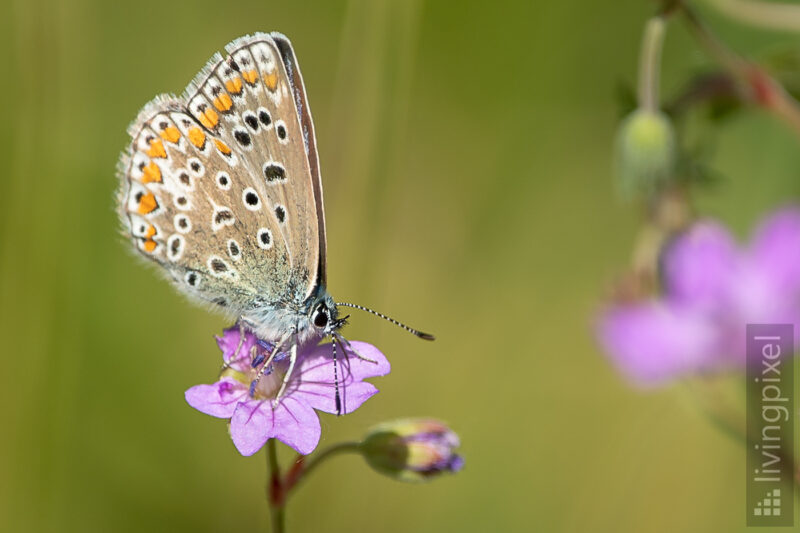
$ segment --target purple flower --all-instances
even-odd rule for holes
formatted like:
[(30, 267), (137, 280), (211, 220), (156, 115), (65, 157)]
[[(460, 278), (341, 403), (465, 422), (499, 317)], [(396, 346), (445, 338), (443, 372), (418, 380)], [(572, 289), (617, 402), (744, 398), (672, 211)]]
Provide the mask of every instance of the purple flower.
[(698, 222), (664, 251), (662, 272), (663, 294), (661, 298), (639, 303), (615, 305), (605, 311), (599, 322), (598, 335), (601, 345), (624, 374), (639, 385), (655, 385), (685, 374), (702, 373), (742, 367), (745, 362), (745, 328), (748, 323), (785, 323), (800, 324), (800, 209), (785, 209), (770, 216), (757, 231), (749, 247), (744, 249), (738, 248), (727, 230), (719, 224), (708, 221)]
[[(248, 456), (254, 454), (271, 438), (276, 438), (304, 455), (311, 453), (319, 442), (321, 430), (318, 416), (314, 409), (336, 414), (334, 372), (331, 346), (327, 344), (304, 348), (299, 352), (297, 362), (279, 404), (273, 407), (274, 400), (288, 368), (288, 359), (284, 356), (276, 359), (260, 379), (251, 396), (249, 390), (261, 366), (251, 362), (261, 363), (273, 347), (259, 343), (255, 336), (248, 332), (234, 361), (240, 338), (238, 326), (224, 330), (223, 336), (216, 339), (228, 366), (217, 382), (209, 385), (196, 385), (185, 392), (186, 401), (197, 410), (215, 417), (230, 419), (230, 433), (235, 446), (242, 455)], [(389, 374), (390, 366), (384, 355), (370, 344), (354, 341), (351, 346), (360, 354), (377, 362), (364, 361), (348, 349), (345, 357), (338, 349), (338, 386), (341, 399), (341, 413), (351, 413), (379, 390), (363, 379)]]
[(431, 419), (412, 419), (392, 420), (372, 428), (360, 446), (362, 454), (371, 467), (381, 473), (402, 481), (425, 481), (445, 472), (458, 472), (464, 467), (464, 459), (454, 451), (460, 446), (458, 435), (442, 422)]

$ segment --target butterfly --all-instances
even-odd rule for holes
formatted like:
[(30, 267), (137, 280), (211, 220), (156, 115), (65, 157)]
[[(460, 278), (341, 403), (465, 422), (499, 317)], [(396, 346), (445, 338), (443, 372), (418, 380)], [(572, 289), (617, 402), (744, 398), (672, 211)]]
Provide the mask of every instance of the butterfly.
[(348, 317), (340, 317), (339, 307), (358, 308), (383, 318), (426, 340), (434, 338), (363, 306), (335, 301), (327, 291), (326, 236), (322, 185), (315, 133), (303, 79), (291, 43), (283, 34), (273, 32), (243, 36), (226, 45), (227, 57), (215, 54), (179, 97), (164, 93), (146, 104), (128, 130), (132, 141), (120, 158), (118, 208), (124, 232), (141, 255), (156, 264), (179, 291), (226, 314), (274, 348), (258, 374), (259, 378), (279, 351), (289, 353), (290, 363), (277, 398), (282, 394), (294, 366), (299, 347), (331, 337), (335, 357), (336, 342), (350, 346), (340, 332)]

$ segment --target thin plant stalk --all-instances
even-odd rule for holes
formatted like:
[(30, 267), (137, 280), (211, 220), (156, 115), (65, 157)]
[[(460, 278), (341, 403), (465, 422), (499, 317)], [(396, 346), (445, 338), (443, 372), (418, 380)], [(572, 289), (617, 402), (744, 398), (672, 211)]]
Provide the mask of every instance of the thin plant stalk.
[(270, 510), (271, 528), (272, 533), (284, 533), (285, 529), (285, 499), (283, 491), (283, 485), (280, 468), (277, 460), (276, 439), (269, 439), (266, 446), (268, 474), (269, 475), (267, 490), (268, 501)]
[(321, 464), (327, 460), (343, 453), (359, 453), (360, 449), (360, 442), (343, 442), (331, 446), (320, 452), (310, 459), (306, 456), (299, 456), (293, 467), (287, 473), (284, 481), (283, 488), (285, 496), (288, 496), (294, 488)]
[(659, 104), (659, 78), (661, 58), (665, 29), (665, 21), (660, 15), (649, 20), (646, 26), (641, 50), (639, 76), (638, 97), (640, 108), (650, 112), (657, 112)]

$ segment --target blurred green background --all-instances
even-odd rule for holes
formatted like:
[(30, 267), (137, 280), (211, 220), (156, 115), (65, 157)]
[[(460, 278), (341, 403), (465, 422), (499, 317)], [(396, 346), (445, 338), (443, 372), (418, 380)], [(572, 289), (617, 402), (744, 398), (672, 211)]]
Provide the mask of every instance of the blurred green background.
[[(134, 2), (10, 0), (0, 23), (5, 72), (0, 94), (5, 122), (0, 134), (3, 167), (0, 194), (0, 415), (0, 531), (250, 531), (267, 529), (264, 453), (246, 459), (237, 454), (222, 422), (193, 411), (182, 399), (185, 388), (214, 379), (220, 360), (213, 338), (228, 323), (188, 303), (135, 258), (119, 235), (113, 200), (117, 156), (128, 141), (125, 129), (142, 105), (159, 92), (180, 92), (214, 51), (246, 32), (278, 30), (290, 36), (302, 66), (317, 127), (327, 207), (330, 292), (338, 299), (367, 304), (437, 335), (435, 344), (424, 343), (368, 315), (353, 315), (347, 335), (379, 345), (393, 363), (393, 374), (375, 381), (382, 393), (348, 418), (323, 415), (323, 445), (357, 437), (371, 424), (395, 417), (427, 415), (445, 419), (462, 436), (465, 471), (423, 486), (399, 484), (370, 472), (358, 457), (345, 457), (323, 467), (288, 505), (289, 531), (744, 531), (744, 453), (741, 446), (708, 423), (677, 386), (646, 393), (628, 387), (593, 342), (591, 325), (611, 281), (627, 263), (641, 217), (639, 207), (618, 201), (613, 190), (612, 141), (618, 119), (615, 86), (635, 80), (640, 32), (654, 5), (642, 0), (611, 2), (452, 2), (412, 0), (285, 2)], [(713, 165), (725, 179), (699, 198), (700, 209), (731, 224), (741, 237), (763, 213), (800, 193), (798, 141), (782, 123), (753, 111), (735, 116), (715, 138)], [(671, 24), (667, 37), (663, 81), (664, 94), (674, 93), (688, 74), (708, 64), (680, 24)], [(749, 30), (709, 14), (715, 29), (737, 50), (756, 51), (797, 37)]]

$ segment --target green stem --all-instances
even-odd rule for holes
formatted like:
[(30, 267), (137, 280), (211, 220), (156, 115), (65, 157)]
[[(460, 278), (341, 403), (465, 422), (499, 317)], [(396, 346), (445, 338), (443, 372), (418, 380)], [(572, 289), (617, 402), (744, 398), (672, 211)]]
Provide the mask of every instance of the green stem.
[(360, 453), (360, 442), (344, 442), (333, 445), (320, 452), (308, 461), (306, 461), (306, 457), (300, 456), (295, 465), (287, 474), (283, 489), (286, 496), (303, 480), (322, 463), (335, 456), (344, 453)]
[(283, 533), (285, 530), (285, 518), (284, 514), (285, 506), (285, 495), (281, 478), (281, 474), (277, 459), (277, 455), (275, 439), (268, 439), (266, 447), (268, 471), (269, 477), (267, 490), (272, 529), (272, 533)]
[(684, 389), (690, 396), (692, 400), (691, 404), (716, 427), (729, 436), (743, 444), (749, 442), (743, 412), (739, 412), (726, 395), (716, 388), (714, 382), (699, 378), (695, 380), (684, 381)]
[(736, 53), (727, 47), (721, 40), (716, 37), (700, 18), (691, 6), (685, 2), (681, 2), (680, 7), (687, 23), (690, 31), (703, 49), (727, 71), (736, 76), (741, 77), (746, 69), (747, 62)]
[(720, 65), (749, 90), (751, 101), (772, 113), (783, 120), (793, 128), (796, 134), (800, 135), (800, 104), (785, 89), (779, 82), (770, 76), (758, 65), (750, 62), (736, 53), (719, 40), (702, 21), (687, 2), (681, 2), (680, 7), (691, 31), (700, 44)]
[[(714, 426), (746, 447), (746, 453), (753, 453), (749, 443), (757, 441), (757, 435), (748, 434), (746, 423), (746, 412), (739, 411), (729, 398), (714, 386), (714, 383), (705, 380), (700, 382), (694, 381), (683, 382), (686, 386), (685, 390), (692, 396), (693, 403), (700, 411)], [(793, 455), (794, 451), (789, 449), (782, 449), (774, 452), (782, 457), (781, 464), (790, 464), (794, 462)], [(795, 468), (793, 482), (800, 489), (800, 469)]]
[(640, 62), (638, 96), (639, 106), (645, 110), (653, 112), (658, 110), (659, 100), (659, 80), (661, 53), (663, 46), (665, 23), (663, 17), (657, 16), (649, 20), (646, 26), (641, 51)]
[(774, 30), (800, 31), (800, 6), (784, 3), (762, 2), (756, 2), (749, 0), (706, 0), (718, 10), (728, 16), (748, 24)]

